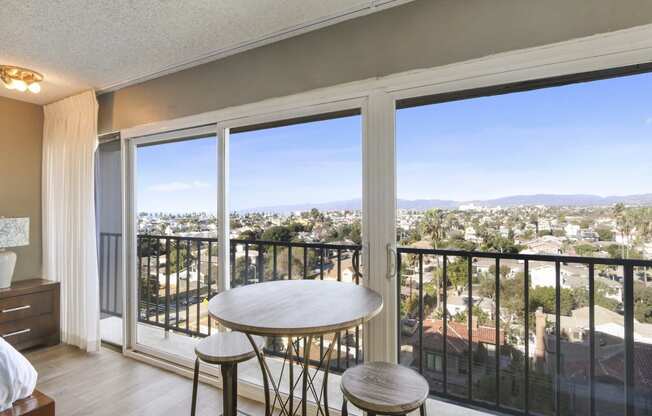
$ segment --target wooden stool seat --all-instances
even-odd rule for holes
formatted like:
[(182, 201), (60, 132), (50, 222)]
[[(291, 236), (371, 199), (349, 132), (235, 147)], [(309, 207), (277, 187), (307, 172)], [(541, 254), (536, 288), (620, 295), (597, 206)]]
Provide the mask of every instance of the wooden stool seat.
[(406, 414), (418, 408), (422, 409), (420, 414), (425, 415), (425, 402), (429, 394), (429, 385), (425, 378), (414, 370), (403, 366), (382, 362), (370, 362), (346, 370), (342, 376), (341, 387), (345, 399), (342, 414), (346, 415), (346, 401), (348, 400), (357, 407), (371, 414), (395, 415)]
[[(253, 358), (256, 354), (251, 344), (246, 335), (240, 332), (226, 332), (213, 335), (203, 339), (196, 345), (195, 352), (201, 361), (211, 364), (222, 365), (220, 364), (238, 363)], [(264, 338), (257, 336), (252, 336), (259, 349), (262, 349), (264, 342)]]
[[(220, 365), (222, 377), (223, 411), (223, 416), (234, 416), (238, 414), (237, 407), (237, 364), (257, 356), (254, 347), (246, 335), (239, 332), (224, 332), (215, 334), (201, 340), (195, 347), (196, 358), (194, 372), (191, 412), (191, 416), (195, 416), (196, 408), (200, 360), (209, 364)], [(264, 345), (264, 338), (257, 336), (252, 336), (253, 342), (260, 351)]]

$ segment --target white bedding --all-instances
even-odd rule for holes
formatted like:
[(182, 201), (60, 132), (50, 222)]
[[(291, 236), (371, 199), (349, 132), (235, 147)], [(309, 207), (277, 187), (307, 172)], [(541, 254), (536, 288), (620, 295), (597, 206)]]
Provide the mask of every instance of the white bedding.
[(37, 377), (37, 372), (27, 359), (4, 340), (0, 336), (0, 411), (10, 408), (15, 401), (30, 396), (33, 392), (36, 385)]

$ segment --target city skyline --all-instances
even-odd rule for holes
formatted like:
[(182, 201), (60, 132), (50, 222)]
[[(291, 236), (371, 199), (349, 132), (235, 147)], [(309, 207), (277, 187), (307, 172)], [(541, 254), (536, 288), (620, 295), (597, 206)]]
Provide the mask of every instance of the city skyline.
[[(652, 180), (652, 165), (648, 160), (652, 150), (652, 113), (643, 105), (652, 84), (652, 75), (645, 74), (593, 82), (397, 110), (397, 195), (399, 199), (440, 199), (466, 201), (497, 198), (511, 195), (556, 194), (628, 195), (649, 193)], [(230, 148), (230, 180), (231, 210), (236, 211), (279, 205), (312, 204), (360, 199), (362, 192), (361, 116), (349, 117), (231, 135)], [(197, 211), (214, 212), (217, 198), (217, 166), (215, 137), (141, 148), (138, 153), (138, 211), (182, 212)]]

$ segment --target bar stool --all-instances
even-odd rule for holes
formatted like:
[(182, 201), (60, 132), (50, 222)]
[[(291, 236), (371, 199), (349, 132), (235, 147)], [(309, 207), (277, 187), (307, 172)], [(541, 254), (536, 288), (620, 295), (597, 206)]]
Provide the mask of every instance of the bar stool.
[(370, 362), (348, 369), (343, 373), (341, 381), (341, 390), (344, 396), (341, 416), (348, 416), (347, 401), (364, 411), (370, 416), (381, 415), (404, 415), (419, 408), (421, 416), (426, 416), (426, 402), (429, 392), (429, 385), (425, 378), (414, 370), (403, 366), (382, 362)]
[[(237, 364), (250, 359), (256, 355), (252, 346), (246, 335), (240, 332), (222, 332), (203, 339), (195, 346), (196, 359), (194, 370), (191, 416), (196, 416), (196, 407), (200, 360), (206, 363), (220, 366), (222, 377), (223, 403), (223, 416), (235, 416), (237, 412)], [(259, 349), (263, 349), (264, 337), (252, 336)]]

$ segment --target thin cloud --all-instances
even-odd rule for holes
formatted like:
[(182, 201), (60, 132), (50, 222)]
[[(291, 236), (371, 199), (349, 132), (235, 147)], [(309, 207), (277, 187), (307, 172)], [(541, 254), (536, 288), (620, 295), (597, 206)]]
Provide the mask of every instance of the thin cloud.
[(148, 190), (158, 192), (175, 192), (188, 190), (195, 189), (202, 189), (209, 188), (210, 184), (205, 182), (199, 181), (187, 182), (176, 181), (172, 182), (153, 185), (148, 188)]
[(652, 124), (652, 117), (647, 117), (645, 120), (645, 124), (649, 125)]

